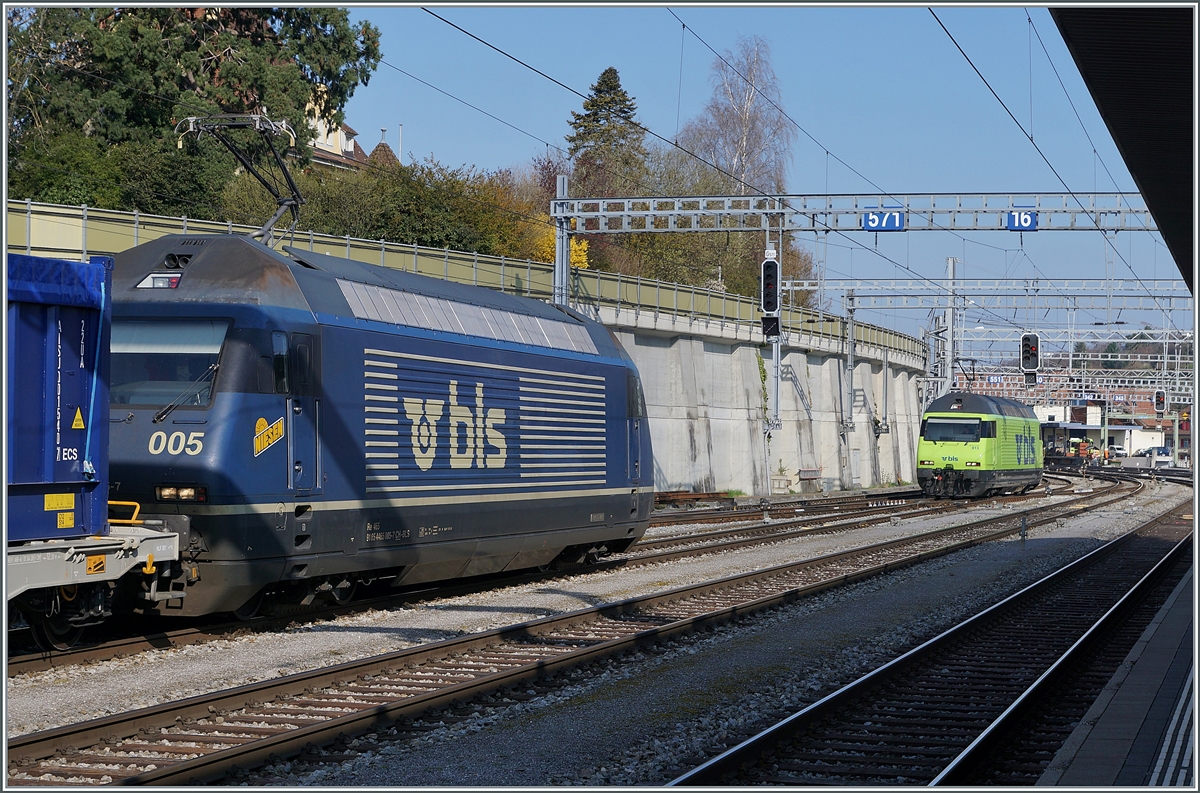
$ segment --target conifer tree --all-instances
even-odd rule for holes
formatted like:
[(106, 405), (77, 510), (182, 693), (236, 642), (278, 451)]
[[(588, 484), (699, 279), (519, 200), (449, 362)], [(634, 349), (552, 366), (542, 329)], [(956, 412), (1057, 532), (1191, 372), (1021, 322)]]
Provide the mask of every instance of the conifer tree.
[(645, 175), (647, 153), (644, 142), (645, 132), (635, 119), (637, 108), (635, 102), (622, 87), (617, 69), (610, 67), (602, 72), (583, 104), (583, 113), (572, 112), (571, 128), (575, 131), (565, 139), (569, 145), (568, 154), (574, 165), (572, 193), (576, 195), (601, 196), (636, 192)]

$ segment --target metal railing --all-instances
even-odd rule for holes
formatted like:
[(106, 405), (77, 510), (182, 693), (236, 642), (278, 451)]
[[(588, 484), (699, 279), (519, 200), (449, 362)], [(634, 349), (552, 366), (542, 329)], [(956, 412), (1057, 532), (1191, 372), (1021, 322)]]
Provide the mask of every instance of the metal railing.
[[(244, 234), (257, 230), (255, 226), (76, 206), (9, 200), (7, 208), (7, 251), (59, 258), (83, 258), (97, 254), (113, 254), (166, 235), (187, 233)], [(300, 230), (280, 240), (279, 244), (453, 281), (477, 285), (516, 295), (547, 300), (553, 295), (553, 264), (386, 241), (337, 236)], [(743, 325), (751, 334), (758, 328), (759, 308), (756, 300), (736, 294), (615, 273), (573, 268), (571, 275), (571, 306), (596, 317), (602, 309), (614, 312), (618, 323), (625, 314), (669, 315), (703, 321)], [(780, 322), (789, 342), (803, 337), (824, 339), (833, 344), (845, 340), (845, 319), (805, 308), (783, 306)], [(919, 339), (877, 326), (855, 322), (856, 343), (906, 353), (924, 361), (928, 347)]]

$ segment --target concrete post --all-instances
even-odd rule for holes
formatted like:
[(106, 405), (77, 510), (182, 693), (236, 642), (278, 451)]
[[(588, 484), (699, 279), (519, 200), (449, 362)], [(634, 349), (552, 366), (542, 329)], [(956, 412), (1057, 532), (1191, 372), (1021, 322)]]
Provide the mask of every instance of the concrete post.
[(855, 310), (853, 290), (847, 290), (845, 299), (846, 323), (846, 375), (844, 379), (842, 421), (843, 435), (853, 431), (854, 426), (853, 405), (854, 400), (855, 332), (854, 314)]
[(1179, 463), (1179, 412), (1177, 411), (1172, 415), (1173, 435), (1172, 457), (1171, 460), (1172, 467), (1178, 467)]
[(888, 420), (888, 398), (889, 374), (888, 349), (885, 346), (883, 350), (882, 365), (882, 414), (880, 428), (880, 433), (886, 433), (890, 431)]

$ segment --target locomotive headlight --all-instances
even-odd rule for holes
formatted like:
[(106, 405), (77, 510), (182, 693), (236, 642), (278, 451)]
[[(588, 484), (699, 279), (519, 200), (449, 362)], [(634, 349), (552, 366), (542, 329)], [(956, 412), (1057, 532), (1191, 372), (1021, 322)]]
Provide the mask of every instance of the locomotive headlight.
[(157, 500), (162, 501), (184, 501), (207, 502), (207, 488), (203, 486), (193, 485), (191, 486), (159, 486), (155, 488)]
[(927, 466), (931, 466), (935, 465), (934, 461), (930, 460), (921, 460), (918, 465)]
[(158, 289), (162, 288), (173, 289), (177, 288), (181, 279), (181, 275), (174, 273), (151, 273), (138, 283), (136, 288), (140, 289), (153, 288)]
[(964, 464), (968, 467), (980, 467), (981, 463), (979, 462), (972, 461), (968, 461)]

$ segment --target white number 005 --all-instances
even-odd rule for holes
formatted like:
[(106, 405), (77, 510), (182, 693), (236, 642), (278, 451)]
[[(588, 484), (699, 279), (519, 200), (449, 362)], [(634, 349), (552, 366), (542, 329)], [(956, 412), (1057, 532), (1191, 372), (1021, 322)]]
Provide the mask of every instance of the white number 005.
[(203, 447), (202, 440), (205, 432), (193, 432), (185, 439), (184, 433), (180, 432), (173, 433), (168, 437), (164, 431), (157, 431), (150, 436), (148, 448), (149, 453), (154, 455), (161, 454), (164, 450), (173, 455), (185, 452), (189, 455), (196, 456), (201, 452)]

